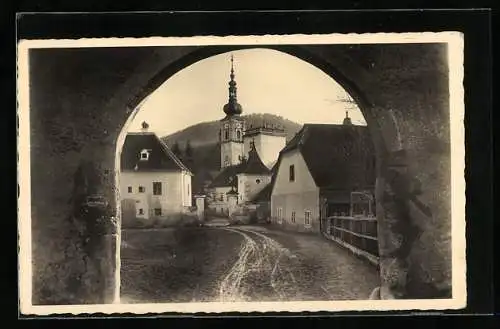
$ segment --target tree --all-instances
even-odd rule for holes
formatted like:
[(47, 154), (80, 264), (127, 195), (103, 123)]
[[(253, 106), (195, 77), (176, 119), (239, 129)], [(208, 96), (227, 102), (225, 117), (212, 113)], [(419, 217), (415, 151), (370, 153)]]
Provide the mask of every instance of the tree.
[(181, 157), (181, 151), (179, 145), (177, 141), (175, 141), (172, 147), (172, 151), (177, 157)]
[(191, 145), (190, 140), (187, 140), (185, 150), (186, 159), (187, 157), (188, 159), (192, 158), (193, 154), (193, 150)]
[(191, 170), (193, 170), (194, 159), (193, 158), (193, 150), (191, 145), (190, 140), (187, 140), (184, 152), (185, 156), (184, 160), (187, 167)]

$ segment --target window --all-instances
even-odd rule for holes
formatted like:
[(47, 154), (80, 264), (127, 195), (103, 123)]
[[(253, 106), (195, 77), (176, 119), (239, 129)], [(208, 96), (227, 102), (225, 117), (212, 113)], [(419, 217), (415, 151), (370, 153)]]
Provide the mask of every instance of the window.
[(132, 186), (128, 186), (128, 193), (132, 193)]
[(153, 195), (162, 195), (162, 183), (160, 182), (153, 182)]
[(282, 224), (280, 223), (282, 223), (283, 215), (283, 209), (281, 208), (277, 208), (277, 211), (278, 223)]
[(229, 138), (229, 132), (226, 128), (225, 133), (225, 140), (228, 140)]
[(304, 225), (306, 226), (310, 226), (311, 224), (311, 212), (309, 211), (305, 211), (304, 221)]
[(220, 201), (224, 201), (224, 194), (222, 193), (220, 193), (219, 198)]
[(143, 215), (144, 213), (143, 209), (141, 207), (139, 210), (138, 208), (139, 215)]
[(143, 161), (148, 160), (149, 156), (149, 151), (145, 149), (143, 149), (140, 154), (140, 158), (142, 162)]
[(260, 184), (261, 180), (260, 179), (256, 179), (256, 183), (259, 184)]
[(157, 216), (161, 216), (162, 213), (161, 208), (155, 208), (154, 211), (154, 215)]
[(294, 223), (295, 223), (296, 212), (294, 211), (292, 211), (291, 216), (291, 222)]
[(295, 181), (295, 174), (294, 165), (290, 165), (289, 170), (289, 181), (291, 182)]
[(145, 188), (143, 186), (139, 186), (138, 189), (139, 193), (144, 193), (145, 192)]
[(239, 130), (236, 131), (237, 136), (237, 140), (240, 140), (241, 138), (241, 131)]

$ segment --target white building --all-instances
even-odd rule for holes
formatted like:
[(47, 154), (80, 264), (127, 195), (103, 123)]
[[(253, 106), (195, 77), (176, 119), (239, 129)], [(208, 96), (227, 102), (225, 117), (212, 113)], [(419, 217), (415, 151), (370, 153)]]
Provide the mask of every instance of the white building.
[(191, 183), (192, 173), (154, 133), (147, 131), (147, 124), (143, 122), (143, 132), (127, 134), (121, 154), (120, 193), (123, 208), (135, 212), (135, 217), (145, 219), (166, 217), (182, 213), (192, 206)]
[(358, 191), (369, 191), (373, 193), (375, 181), (375, 155), (368, 128), (364, 126), (353, 126), (347, 117), (343, 125), (329, 124), (306, 124), (281, 152), (278, 160), (276, 173), (272, 183), (271, 202), (271, 213), (272, 221), (285, 227), (300, 231), (319, 231), (321, 211), (325, 211), (324, 216), (341, 215), (348, 216), (351, 212), (351, 193)]

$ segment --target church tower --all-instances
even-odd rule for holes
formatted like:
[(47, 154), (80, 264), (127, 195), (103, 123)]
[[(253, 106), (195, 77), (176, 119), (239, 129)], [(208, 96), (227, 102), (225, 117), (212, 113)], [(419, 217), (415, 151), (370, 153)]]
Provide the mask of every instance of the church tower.
[(237, 101), (237, 90), (234, 71), (234, 62), (232, 54), (231, 56), (231, 69), (229, 85), (229, 96), (228, 103), (224, 105), (223, 110), (226, 115), (221, 121), (220, 133), (219, 138), (221, 150), (221, 169), (230, 166), (236, 165), (240, 163), (244, 154), (244, 149), (243, 134), (245, 130), (245, 124), (244, 120), (240, 115), (242, 112), (242, 106)]

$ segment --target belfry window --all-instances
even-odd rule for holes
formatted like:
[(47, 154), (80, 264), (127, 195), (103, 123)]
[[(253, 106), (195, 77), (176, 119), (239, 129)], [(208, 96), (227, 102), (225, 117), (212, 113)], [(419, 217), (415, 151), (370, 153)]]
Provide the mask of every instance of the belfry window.
[(229, 132), (226, 128), (225, 133), (225, 140), (228, 140), (229, 138)]

